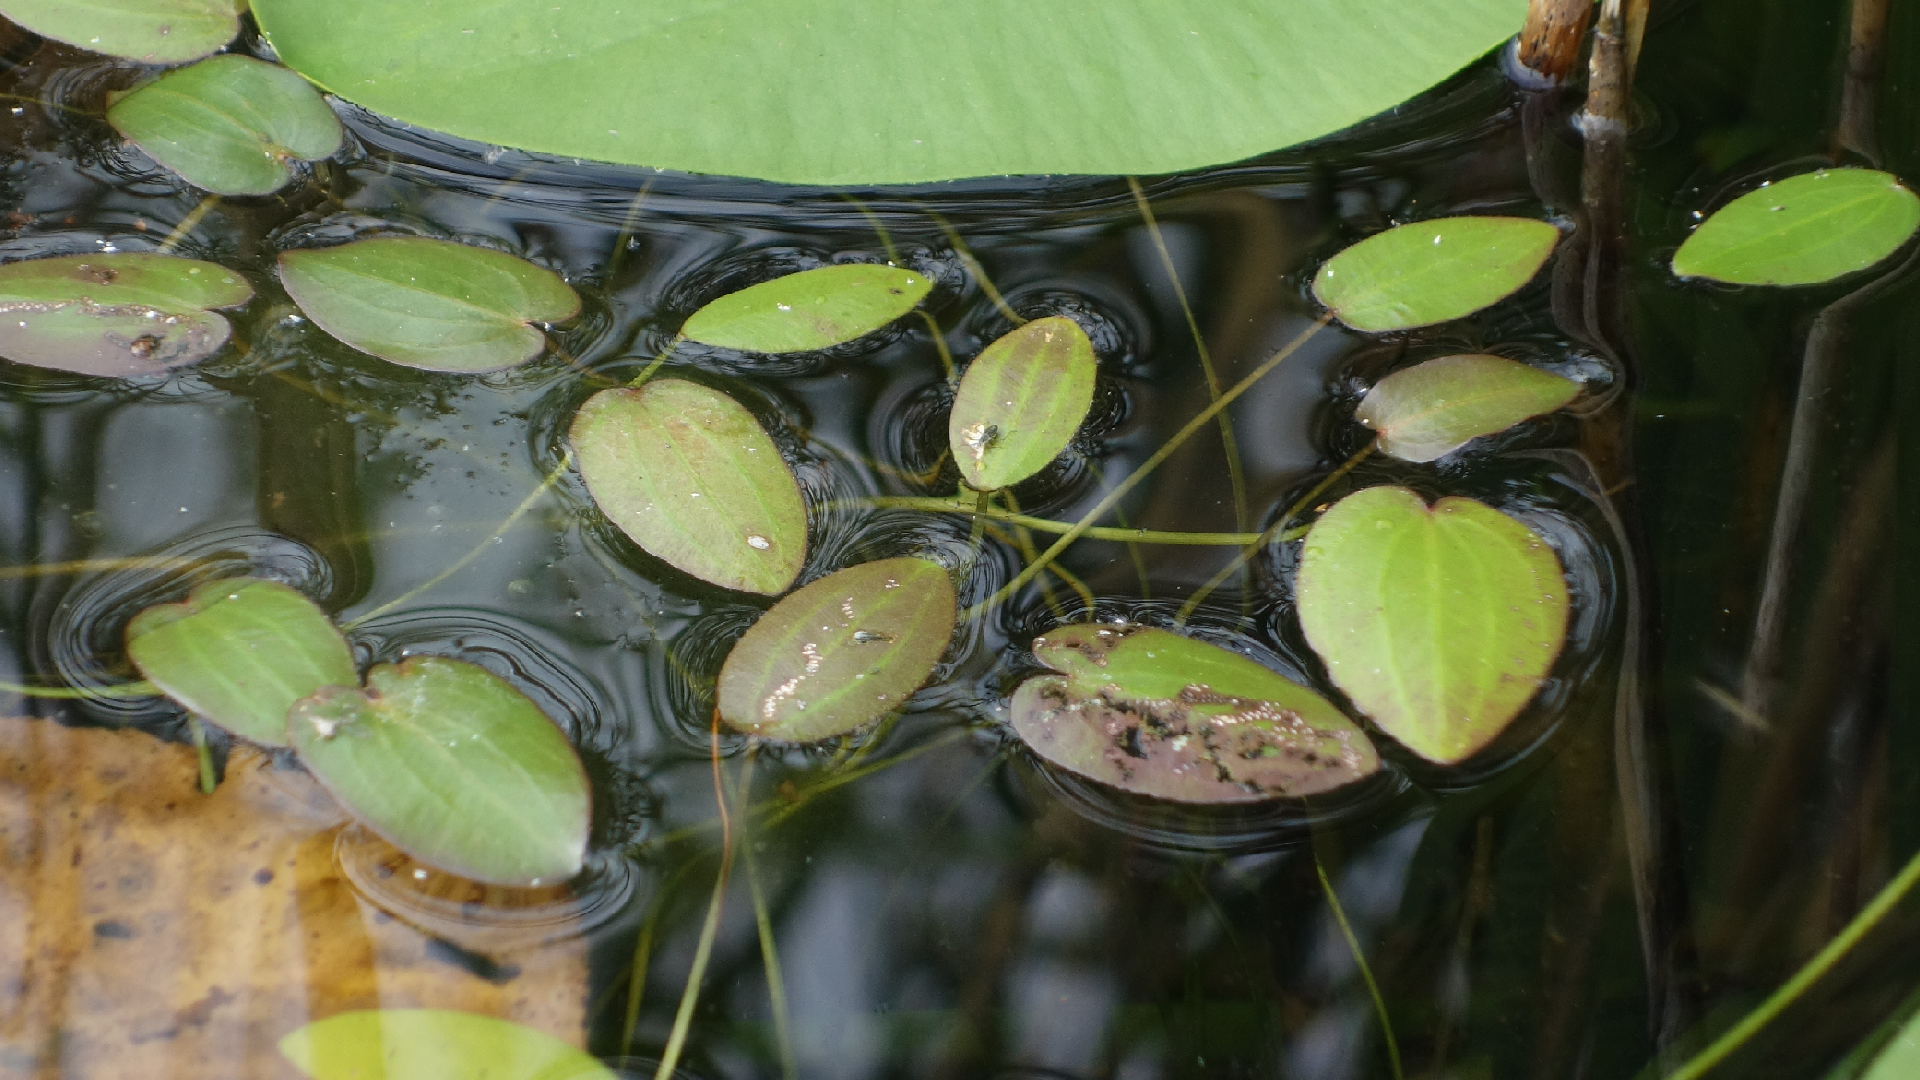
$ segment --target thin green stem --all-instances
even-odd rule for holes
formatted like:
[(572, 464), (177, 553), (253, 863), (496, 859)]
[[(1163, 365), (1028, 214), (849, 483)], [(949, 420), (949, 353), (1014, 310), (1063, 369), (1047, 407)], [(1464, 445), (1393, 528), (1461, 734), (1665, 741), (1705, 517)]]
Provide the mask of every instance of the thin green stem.
[(1792, 977), (1739, 1022), (1668, 1076), (1667, 1080), (1697, 1080), (1722, 1062), (1778, 1016), (1796, 999), (1827, 973), (1883, 919), (1920, 881), (1920, 853), (1916, 853), (1893, 879), (1831, 940)]
[(718, 930), (735, 852), (733, 828), (728, 808), (721, 763), (719, 715), (716, 709), (711, 721), (710, 736), (712, 775), (721, 831), (721, 859), (693, 961), (681, 998), (670, 1035), (654, 1080), (672, 1080), (691, 1025), (693, 1014)]
[(1194, 546), (1245, 546), (1259, 541), (1262, 533), (1198, 533), (1092, 526), (1083, 528), (1067, 523), (1018, 513), (991, 506), (983, 508), (949, 497), (879, 496), (867, 498), (839, 500), (826, 504), (827, 509), (907, 509), (962, 514), (997, 521), (1051, 534), (1065, 534), (1079, 529), (1075, 536), (1115, 542)]
[(26, 578), (108, 570), (137, 569), (183, 569), (203, 565), (206, 560), (199, 558), (147, 556), (84, 559), (6, 567), (0, 567), (0, 579)]
[(641, 373), (626, 385), (630, 388), (636, 388), (641, 386), (651, 379), (673, 354), (681, 341), (685, 340), (684, 335), (677, 335), (668, 344), (666, 348), (643, 369)]
[[(1222, 388), (1210, 354), (1180, 279), (1169, 249), (1137, 177), (1127, 176), (1127, 183), (1158, 253), (1192, 337), (1211, 400), (1218, 402)], [(1224, 409), (1219, 411), (1218, 419), (1234, 507), (1236, 529), (1246, 531), (1249, 526), (1247, 493), (1236, 439), (1229, 414)]]
[(1216, 415), (1296, 351), (1329, 322), (1330, 315), (1322, 315), (1307, 329), (1244, 377), (1205, 409), (1190, 420), (1144, 462), (1113, 488), (1084, 516), (1040, 556), (988, 599), (968, 610), (963, 617), (974, 618), (1002, 602), (1028, 583), (1068, 546), (1091, 530), (1093, 522), (1110, 510)]
[(164, 692), (153, 683), (144, 681), (98, 687), (39, 687), (0, 681), (0, 692), (8, 692), (31, 698), (71, 700), (117, 699), (159, 696)]
[(889, 232), (882, 221), (867, 205), (864, 201), (850, 194), (843, 194), (841, 198), (855, 207), (868, 222), (878, 237), (887, 255), (889, 263), (898, 266), (901, 262), (898, 252)]
[(1024, 325), (1028, 320), (1012, 309), (959, 234), (943, 216), (933, 210), (926, 210), (929, 216), (943, 232), (951, 245), (980, 285), (983, 291), (999, 311), (1016, 326)]
[(622, 1038), (619, 1046), (630, 1050), (643, 1002), (645, 986), (661, 904), (656, 899), (656, 904), (643, 923), (635, 948), (635, 952), (629, 974), (629, 982)]
[(350, 630), (372, 619), (398, 608), (437, 586), (478, 558), (487, 548), (498, 540), (524, 516), (553, 488), (572, 466), (572, 453), (569, 449), (563, 456), (562, 460), (522, 502), (488, 535), (458, 560), (427, 581), (411, 589), (399, 596), (341, 625), (341, 630)]
[[(1152, 589), (1149, 573), (1139, 543), (1134, 541), (1127, 541), (1125, 545), (1138, 577), (1141, 599), (1151, 599)], [(1104, 487), (1106, 482), (1103, 472), (1097, 461), (1088, 460), (1087, 464), (1097, 483)], [(1123, 508), (1116, 507), (1114, 511), (1114, 519), (1122, 529), (1130, 527)]]
[(953, 380), (955, 373), (954, 363), (943, 333), (937, 320), (928, 312), (923, 309), (916, 308), (915, 312), (926, 324), (931, 339), (936, 349), (942, 365), (944, 377), (950, 384)]
[(198, 760), (199, 787), (202, 794), (211, 796), (217, 787), (217, 778), (210, 748), (208, 744), (204, 725), (197, 716), (189, 716), (189, 730)]
[[(769, 994), (780, 1058), (783, 1080), (797, 1080), (798, 1074), (792, 1039), (789, 1009), (769, 910), (758, 873), (757, 864), (747, 822), (743, 820), (741, 828), (741, 844)], [(750, 747), (735, 801), (737, 805), (747, 805), (750, 799), (751, 779), (757, 746)]]
[(1331, 486), (1343, 477), (1373, 452), (1377, 444), (1377, 438), (1369, 442), (1297, 501), (1250, 545), (1190, 596), (1176, 614), (1175, 625), (1183, 625), (1197, 607), (1214, 590), (1235, 574), (1263, 548), (1279, 537), (1288, 536), (1289, 525)]
[(629, 203), (609, 257), (605, 278), (609, 288), (622, 266), (642, 209), (657, 179), (649, 176)]
[(220, 201), (220, 196), (208, 194), (171, 230), (158, 249), (161, 254), (171, 253), (179, 243), (185, 239), (200, 222)]
[(1399, 1050), (1385, 1003), (1356, 936), (1353, 931), (1316, 851), (1315, 867), (1324, 895), (1355, 960), (1359, 971), (1369, 992), (1381, 1026), (1389, 1057), (1390, 1071), (1394, 1080), (1405, 1080)]

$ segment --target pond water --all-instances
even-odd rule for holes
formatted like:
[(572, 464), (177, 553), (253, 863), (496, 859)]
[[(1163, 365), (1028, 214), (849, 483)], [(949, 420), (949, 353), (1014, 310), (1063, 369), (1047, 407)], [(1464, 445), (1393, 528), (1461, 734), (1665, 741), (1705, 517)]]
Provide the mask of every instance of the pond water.
[[(1919, 838), (1920, 780), (1894, 646), (1896, 401), (1911, 401), (1920, 321), (1911, 279), (1856, 312), (1794, 572), (1786, 677), (1770, 717), (1736, 704), (1800, 354), (1812, 319), (1851, 286), (1761, 294), (1680, 285), (1663, 265), (1698, 210), (1824, 153), (1839, 21), (1809, 5), (1702, 3), (1657, 22), (1642, 59), (1630, 186), (1626, 356), (1564, 333), (1546, 277), (1478, 319), (1386, 340), (1321, 326), (1305, 283), (1328, 254), (1393, 222), (1463, 212), (1565, 219), (1579, 164), (1566, 101), (1521, 101), (1492, 57), (1404, 109), (1301, 151), (1145, 184), (1156, 231), (1123, 181), (1066, 178), (843, 193), (617, 169), (464, 144), (345, 108), (350, 149), (277, 197), (208, 203), (114, 138), (98, 112), (136, 69), (14, 35), (0, 77), (0, 258), (172, 248), (244, 271), (257, 289), (224, 353), (165, 379), (115, 382), (0, 364), (0, 626), (9, 681), (88, 687), (133, 679), (120, 638), (133, 613), (211, 578), (252, 571), (294, 584), (343, 621), (361, 664), (423, 653), (469, 658), (512, 681), (569, 731), (595, 786), (590, 869), (564, 889), (482, 889), (416, 865), (328, 810), (291, 765), (213, 744), (243, 810), (118, 826), (129, 783), (195, 801), (188, 723), (162, 700), (9, 701), (8, 794), (0, 920), (0, 1076), (89, 1078), (141, 1060), (150, 1076), (282, 1076), (271, 1042), (306, 1019), (353, 1006), (427, 1004), (495, 1012), (582, 1042), (626, 1075), (651, 1077), (675, 1026), (727, 836), (739, 849), (679, 1067), (688, 1078), (781, 1076), (780, 998), (803, 1077), (1632, 1077), (1668, 1038), (1721, 1026), (1784, 978), (1859, 908)], [(1113, 795), (1035, 763), (1006, 729), (1034, 636), (1090, 610), (1063, 577), (970, 621), (900, 719), (826, 747), (781, 750), (720, 738), (732, 814), (721, 828), (709, 728), (714, 678), (729, 647), (766, 606), (679, 574), (610, 527), (564, 463), (566, 426), (587, 395), (636, 375), (706, 300), (795, 269), (888, 258), (935, 282), (922, 319), (826, 352), (778, 359), (680, 346), (668, 369), (733, 394), (772, 432), (812, 507), (806, 581), (855, 562), (911, 553), (965, 565), (961, 604), (983, 600), (1022, 565), (1017, 531), (974, 538), (964, 517), (858, 507), (870, 495), (947, 495), (945, 350), (964, 362), (1022, 317), (1068, 314), (1088, 329), (1101, 360), (1094, 410), (1066, 456), (1014, 491), (1024, 511), (1073, 522), (1208, 403), (1182, 290), (1224, 385), (1300, 337), (1305, 344), (1230, 409), (1252, 528), (1263, 527), (1362, 445), (1357, 396), (1389, 369), (1445, 352), (1498, 351), (1586, 382), (1583, 408), (1532, 422), (1428, 467), (1370, 458), (1323, 497), (1383, 482), (1492, 502), (1546, 535), (1566, 566), (1574, 606), (1568, 646), (1542, 693), (1490, 752), (1445, 769), (1390, 748), (1382, 775), (1321, 799), (1206, 812)], [(448, 237), (515, 253), (564, 274), (586, 303), (532, 364), (484, 377), (414, 373), (352, 351), (301, 318), (270, 270), (278, 251), (391, 232)], [(1740, 1075), (1819, 1076), (1908, 994), (1920, 933), (1897, 919), (1752, 1049)], [(1195, 612), (1192, 632), (1332, 693), (1292, 614), (1293, 543), (1272, 548)], [(1164, 624), (1235, 549), (1084, 542), (1063, 559), (1101, 617)], [(1188, 442), (1120, 505), (1126, 526), (1186, 532), (1241, 529), (1217, 432)], [(1912, 67), (1894, 63), (1886, 168), (1914, 176)], [(52, 725), (139, 732), (93, 750), (51, 735)], [(60, 814), (86, 823), (56, 844)]]

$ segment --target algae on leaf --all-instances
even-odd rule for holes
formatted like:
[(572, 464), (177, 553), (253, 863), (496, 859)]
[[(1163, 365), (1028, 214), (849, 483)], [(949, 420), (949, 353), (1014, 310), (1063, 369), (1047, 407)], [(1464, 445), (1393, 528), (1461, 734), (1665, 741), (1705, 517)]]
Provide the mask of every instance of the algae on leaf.
[(212, 310), (246, 304), (254, 292), (242, 276), (215, 264), (157, 253), (105, 253), (26, 260), (0, 265), (0, 356), (15, 362), (90, 376), (127, 378), (160, 375), (215, 354), (226, 344), (232, 332), (226, 319)]
[(1319, 794), (1373, 774), (1380, 767), (1377, 752), (1363, 731), (1325, 699), (1247, 657), (1178, 633), (1132, 624), (1072, 624), (1054, 629), (1033, 642), (1034, 657), (1061, 674), (1033, 676), (1018, 688), (1011, 703), (1013, 729), (1035, 753), (1063, 768), (1130, 793), (1189, 803), (1236, 803)]
[(483, 3), (395, 4), (388, 0), (254, 0), (253, 11), (283, 60), (324, 87), (378, 113), (471, 139), (549, 153), (693, 172), (829, 185), (891, 184), (1013, 174), (1165, 174), (1247, 158), (1339, 131), (1405, 101), (1492, 51), (1521, 28), (1526, 0), (1085, 0), (980, 0), (891, 6), (747, 0), (710, 4), (642, 4), (627, 0), (493, 0)]

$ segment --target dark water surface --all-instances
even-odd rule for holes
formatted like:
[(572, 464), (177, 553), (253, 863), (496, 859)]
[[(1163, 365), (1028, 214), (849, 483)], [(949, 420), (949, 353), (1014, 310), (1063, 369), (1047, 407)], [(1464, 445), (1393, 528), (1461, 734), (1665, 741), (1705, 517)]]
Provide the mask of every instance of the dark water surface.
[[(1546, 278), (1478, 319), (1383, 341), (1325, 328), (1231, 409), (1254, 527), (1262, 527), (1363, 442), (1350, 410), (1380, 374), (1443, 352), (1498, 351), (1586, 381), (1585, 404), (1426, 467), (1372, 459), (1326, 496), (1385, 481), (1491, 501), (1550, 538), (1570, 573), (1573, 631), (1547, 688), (1490, 754), (1441, 770), (1386, 745), (1386, 774), (1313, 805), (1203, 814), (1109, 796), (1036, 766), (1003, 727), (1031, 637), (1086, 607), (1056, 579), (967, 626), (902, 719), (839, 746), (757, 753), (743, 836), (778, 951), (799, 1074), (810, 1077), (1282, 1077), (1317, 1080), (1390, 1076), (1388, 1040), (1365, 978), (1319, 884), (1323, 866), (1383, 999), (1406, 1076), (1629, 1078), (1655, 1054), (1652, 1000), (1673, 1001), (1669, 1026), (1723, 1026), (1815, 951), (1920, 843), (1920, 761), (1892, 618), (1913, 591), (1911, 498), (1896, 525), (1900, 403), (1913, 404), (1920, 292), (1907, 280), (1858, 311), (1827, 411), (1809, 527), (1796, 559), (1786, 680), (1768, 717), (1734, 711), (1801, 350), (1813, 317), (1859, 283), (1765, 294), (1680, 285), (1664, 265), (1694, 217), (1764, 178), (1812, 167), (1835, 108), (1841, 6), (1777, 1), (1688, 5), (1658, 17), (1641, 63), (1630, 193), (1630, 355), (1622, 359), (1560, 330)], [(499, 532), (562, 459), (566, 423), (594, 389), (633, 377), (702, 302), (755, 281), (836, 260), (898, 259), (936, 281), (926, 306), (952, 356), (964, 361), (1009, 327), (943, 221), (1017, 312), (1079, 318), (1101, 354), (1095, 412), (1065, 459), (1015, 491), (1025, 511), (1073, 521), (1207, 403), (1196, 349), (1156, 244), (1124, 182), (1096, 179), (996, 181), (841, 194), (572, 163), (455, 143), (346, 109), (351, 150), (279, 196), (214, 204), (176, 249), (244, 270), (260, 295), (235, 316), (235, 347), (161, 382), (97, 381), (0, 363), (0, 552), (10, 570), (0, 584), (5, 679), (92, 686), (130, 679), (119, 636), (132, 613), (210, 576), (258, 572), (297, 584), (345, 622), (363, 663), (424, 651), (470, 659), (514, 680), (570, 731), (596, 784), (593, 869), (571, 890), (462, 905), (395, 865), (376, 840), (349, 829), (332, 850), (364, 901), (445, 939), (468, 968), (511, 987), (492, 957), (527, 939), (585, 935), (590, 1050), (649, 1077), (673, 1024), (720, 856), (708, 731), (712, 679), (732, 642), (766, 605), (694, 582), (644, 554), (603, 521), (572, 474)], [(1300, 152), (1144, 185), (1223, 384), (1314, 325), (1306, 278), (1332, 252), (1393, 222), (1461, 212), (1567, 219), (1579, 158), (1565, 103), (1524, 105), (1491, 59), (1397, 113)], [(787, 455), (813, 508), (806, 580), (855, 562), (911, 552), (964, 563), (970, 530), (959, 518), (839, 508), (865, 495), (951, 493), (957, 473), (939, 464), (950, 393), (930, 328), (912, 316), (872, 339), (798, 359), (679, 348), (673, 372), (720, 387), (755, 411)], [(353, 352), (301, 319), (270, 273), (277, 251), (385, 231), (445, 236), (513, 252), (566, 275), (586, 305), (532, 364), (481, 378), (414, 373)], [(15, 38), (0, 85), (0, 258), (155, 248), (201, 201), (115, 139), (99, 117), (101, 94), (135, 69)], [(1726, 1075), (1817, 1077), (1908, 993), (1920, 942), (1912, 916), (1899, 916)], [(745, 858), (736, 870), (682, 1066), (689, 1078), (780, 1076), (778, 1045)], [(1096, 615), (1163, 623), (1233, 549), (1081, 543), (1063, 562), (1097, 596)], [(1195, 631), (1331, 692), (1290, 611), (1291, 545), (1199, 609)], [(1205, 432), (1121, 504), (1127, 525), (1189, 532), (1237, 528), (1219, 437)], [(1648, 966), (1627, 853), (1634, 813), (1675, 839), (1679, 951)], [(1884, 116), (1886, 167), (1914, 179), (1915, 153), (1914, 11), (1897, 11)], [(1662, 804), (1621, 804), (1615, 716), (1642, 688)], [(185, 721), (163, 701), (9, 704), (70, 725), (135, 726), (181, 741)], [(981, 600), (1019, 568), (1018, 537), (990, 538), (962, 599)], [(12, 1020), (0, 1076), (85, 1076), (16, 1046), (50, 1043)], [(1631, 467), (1596, 414), (1630, 407)], [(739, 781), (745, 744), (728, 737), (728, 779)], [(1652, 633), (1643, 663), (1629, 631)]]

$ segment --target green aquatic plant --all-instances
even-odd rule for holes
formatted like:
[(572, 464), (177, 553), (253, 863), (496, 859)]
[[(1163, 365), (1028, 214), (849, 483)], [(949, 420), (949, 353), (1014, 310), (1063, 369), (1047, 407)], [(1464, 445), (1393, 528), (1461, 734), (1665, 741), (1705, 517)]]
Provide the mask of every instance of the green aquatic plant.
[(593, 1057), (548, 1034), (507, 1020), (454, 1010), (391, 1008), (346, 1011), (307, 1024), (279, 1039), (278, 1051), (311, 1080), (477, 1080), (483, 1076), (503, 1080), (616, 1080), (613, 1071)]
[(998, 338), (968, 365), (957, 389), (948, 420), (948, 444), (965, 483), (986, 492), (1009, 487), (1043, 470), (1065, 449), (1091, 408), (1097, 364), (1092, 343), (1077, 323), (1061, 315), (1031, 321)]
[(230, 324), (217, 310), (242, 306), (254, 295), (252, 286), (238, 273), (212, 263), (155, 253), (105, 253), (24, 260), (0, 265), (0, 355), (13, 362), (89, 376), (127, 378), (157, 376), (212, 356), (224, 347), (232, 334)]
[(151, 64), (180, 64), (214, 53), (231, 41), (239, 31), (239, 11), (246, 5), (240, 0), (7, 0), (0, 4), (0, 15), (34, 32), (80, 48)]
[(1447, 355), (1394, 372), (1373, 385), (1354, 412), (1356, 420), (1378, 433), (1378, 450), (1403, 460), (1421, 462), (1440, 458), (1476, 438), (1501, 432), (1524, 420), (1562, 408), (1580, 392), (1579, 383), (1502, 357), (1482, 354)]
[(1672, 265), (1675, 275), (1745, 285), (1792, 285), (1820, 283), (1870, 268), (1892, 255), (1920, 229), (1920, 198), (1887, 172), (1847, 168), (1819, 170), (1768, 183), (1735, 199), (1706, 218), (1673, 255)]
[(229, 53), (170, 71), (113, 101), (106, 112), (109, 123), (154, 160), (192, 184), (216, 195), (268, 195), (286, 185), (293, 176), (293, 162), (327, 158), (339, 148), (344, 134), (338, 119), (314, 87), (290, 69)]
[(1416, 222), (1391, 228), (1344, 249), (1322, 265), (1313, 278), (1313, 293), (1343, 324), (1365, 332), (1397, 331), (1463, 318), (1506, 298), (1527, 284), (1539, 270), (1559, 240), (1559, 229), (1545, 221), (1507, 217), (1457, 216)]
[(718, 297), (689, 316), (680, 332), (691, 341), (747, 352), (771, 354), (813, 351), (852, 341), (887, 325), (913, 309), (932, 287), (928, 280), (912, 271), (893, 266), (861, 263), (821, 267), (786, 275)]

